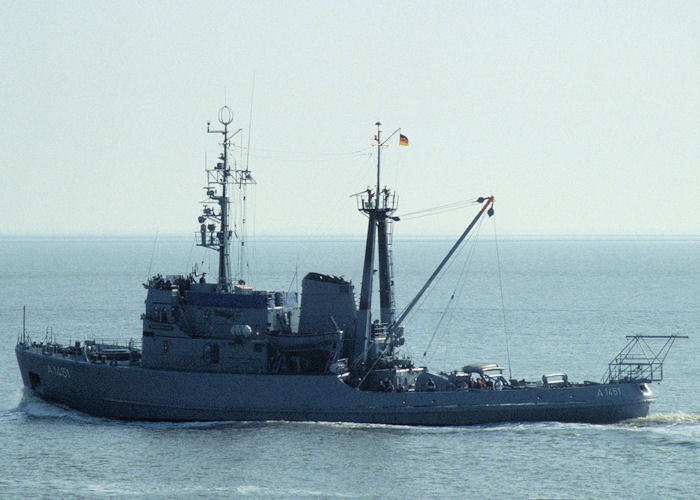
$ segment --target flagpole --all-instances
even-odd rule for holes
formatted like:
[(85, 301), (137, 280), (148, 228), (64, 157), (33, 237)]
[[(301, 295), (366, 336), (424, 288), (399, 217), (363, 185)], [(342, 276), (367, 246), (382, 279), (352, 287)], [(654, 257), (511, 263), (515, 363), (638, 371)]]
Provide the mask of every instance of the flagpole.
[(378, 150), (377, 153), (377, 178), (376, 193), (375, 208), (379, 209), (380, 180), (380, 168), (381, 148), (398, 132), (400, 132), (401, 128), (396, 129), (392, 134), (383, 141), (382, 142), (380, 137), (381, 131), (379, 128), (382, 124), (378, 121), (375, 125), (377, 126), (377, 133), (376, 138)]
[(378, 145), (377, 156), (377, 183), (375, 197), (376, 195), (375, 204), (375, 208), (379, 210), (379, 204), (380, 182), (380, 168), (381, 148), (383, 145), (380, 141), (380, 136), (381, 132), (380, 128), (381, 124), (378, 120), (375, 125), (377, 126), (377, 130), (376, 139)]

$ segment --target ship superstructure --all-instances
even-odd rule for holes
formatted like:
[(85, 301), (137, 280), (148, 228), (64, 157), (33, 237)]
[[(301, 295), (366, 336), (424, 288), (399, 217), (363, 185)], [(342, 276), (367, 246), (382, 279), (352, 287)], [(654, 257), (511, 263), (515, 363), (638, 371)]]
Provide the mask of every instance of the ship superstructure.
[[(189, 369), (234, 373), (319, 373), (329, 369), (340, 351), (342, 332), (334, 326), (319, 326), (319, 319), (307, 314), (300, 326), (300, 312), (297, 293), (253, 289), (243, 278), (246, 267), (245, 256), (245, 215), (246, 187), (256, 183), (249, 168), (237, 168), (231, 160), (232, 139), (240, 132), (229, 129), (234, 116), (230, 108), (225, 106), (219, 110), (220, 129), (213, 130), (208, 122), (207, 133), (221, 135), (221, 151), (214, 166), (206, 169), (207, 181), (202, 211), (198, 218), (200, 227), (196, 235), (197, 245), (218, 252), (218, 275), (215, 282), (208, 282), (203, 272), (201, 276), (192, 275), (154, 276), (147, 285), (146, 311), (143, 317), (143, 348), (141, 366), (153, 369)], [(315, 273), (305, 278), (303, 288), (312, 299), (314, 287), (333, 280)], [(231, 242), (238, 245), (237, 279), (232, 278)], [(231, 192), (237, 188), (239, 217), (235, 223), (231, 213)]]

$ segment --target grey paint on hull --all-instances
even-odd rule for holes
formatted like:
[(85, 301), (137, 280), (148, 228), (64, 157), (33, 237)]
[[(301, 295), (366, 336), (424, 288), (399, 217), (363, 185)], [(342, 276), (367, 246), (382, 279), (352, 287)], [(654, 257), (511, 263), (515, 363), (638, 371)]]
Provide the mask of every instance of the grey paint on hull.
[[(335, 375), (286, 375), (211, 373), (148, 369), (126, 364), (114, 366), (43, 354), (18, 345), (16, 353), (24, 384), (43, 398), (95, 416), (129, 420), (186, 421), (253, 421), (257, 420), (326, 421), (438, 426), (471, 425), (503, 422), (550, 421), (605, 423), (646, 416), (653, 398), (639, 383), (580, 385), (562, 388), (530, 388), (498, 391), (470, 390), (435, 392), (398, 392), (388, 393), (361, 391), (348, 386)], [(31, 380), (30, 371), (39, 377)]]

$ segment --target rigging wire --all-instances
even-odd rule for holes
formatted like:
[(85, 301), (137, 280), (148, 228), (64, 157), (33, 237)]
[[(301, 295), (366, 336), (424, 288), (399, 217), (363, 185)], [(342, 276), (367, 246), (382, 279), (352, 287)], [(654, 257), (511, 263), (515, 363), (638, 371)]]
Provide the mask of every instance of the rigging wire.
[(157, 229), (153, 245), (152, 253), (151, 258), (149, 264), (147, 276), (146, 275), (146, 280), (150, 279), (151, 275), (151, 270), (156, 249), (158, 238), (158, 231)]
[(445, 209), (428, 213), (421, 215), (416, 215), (408, 217), (399, 217), (403, 220), (411, 220), (423, 217), (425, 217), (444, 214), (445, 213), (462, 209), (467, 208), (472, 205), (463, 205), (465, 206), (460, 206), (448, 209)]
[[(438, 274), (433, 282), (426, 292), (423, 296), (415, 306), (418, 310), (422, 306), (425, 300), (432, 292), (448, 273), (447, 271), (451, 268), (454, 263), (456, 259), (463, 251), (465, 244), (464, 240), (462, 244), (457, 251), (457, 256), (453, 256), (446, 264), (446, 268), (443, 268), (442, 272)], [(471, 233), (467, 236), (465, 241), (467, 241), (473, 237), (473, 233)], [(397, 316), (401, 316), (405, 312), (406, 308), (404, 307)], [(477, 233), (483, 221), (481, 219), (477, 225)]]
[(502, 277), (500, 259), (500, 255), (497, 235), (495, 217), (493, 222), (496, 252), (498, 268), (499, 284), (501, 298), (503, 319), (503, 325), (505, 337), (505, 341), (509, 375), (509, 379), (512, 379), (511, 359), (509, 349), (509, 341), (506, 318), (505, 305), (504, 299)]
[[(428, 297), (432, 294), (434, 290), (438, 288), (444, 277), (448, 275), (449, 271), (462, 254), (466, 245), (464, 241), (463, 243), (458, 249), (456, 254), (446, 265), (443, 270), (435, 279), (431, 286), (426, 291), (426, 292), (416, 305), (414, 311), (420, 311)], [(436, 328), (423, 354), (423, 358), (426, 356), (438, 329)], [(482, 221), (477, 224), (475, 233), (478, 234)], [(446, 311), (443, 311), (437, 326), (441, 323)], [(467, 235), (467, 241), (473, 238), (474, 233)], [(470, 255), (467, 260), (470, 260), (474, 250), (470, 250)], [(455, 293), (453, 292), (450, 301), (454, 298)], [(400, 314), (401, 316), (405, 310), (405, 307)]]
[[(375, 146), (370, 146), (369, 150), (366, 149), (361, 151), (367, 151), (364, 162), (357, 169), (352, 171), (352, 184), (360, 186), (365, 184), (367, 179), (371, 179), (376, 171), (376, 163)], [(361, 212), (363, 216), (368, 217), (367, 213)], [(370, 188), (370, 184), (366, 184), (368, 189)]]
[(195, 234), (190, 251), (185, 269), (188, 270), (189, 270), (189, 268), (192, 257), (193, 252), (196, 245), (197, 239), (197, 238), (196, 234)]
[[(442, 323), (454, 301), (456, 295), (463, 286), (465, 278), (472, 263), (483, 219), (481, 219), (475, 229), (474, 236), (470, 235), (469, 238), (471, 240), (468, 254), (465, 260), (461, 271), (452, 293), (443, 311), (434, 331), (422, 356), (425, 358), (439, 330)], [(464, 250), (464, 245), (460, 250), (460, 254)], [(457, 255), (454, 260), (456, 261), (460, 255)]]
[(287, 294), (288, 293), (290, 292), (292, 287), (295, 283), (297, 280), (298, 266), (298, 262), (296, 266), (295, 264), (295, 271), (293, 275), (287, 290)]
[(259, 158), (280, 159), (278, 156), (267, 156), (258, 154), (257, 152), (268, 153), (275, 155), (290, 155), (285, 159), (292, 160), (307, 160), (314, 159), (351, 157), (364, 156), (372, 156), (372, 147), (365, 148), (353, 151), (336, 153), (328, 152), (309, 152), (299, 151), (279, 150), (263, 148), (252, 148), (244, 146), (232, 145), (234, 149), (246, 150), (248, 155)]
[[(245, 263), (247, 274), (247, 282), (252, 283), (250, 261), (255, 259), (255, 207), (257, 196), (256, 197), (255, 183), (251, 189), (253, 200), (253, 207), (251, 219), (251, 236), (248, 242), (249, 247), (246, 254)], [(254, 72), (251, 92), (249, 118), (249, 123), (247, 139), (245, 172), (249, 172), (250, 149), (250, 145), (252, 133), (252, 119), (254, 98), (255, 82), (255, 74)], [(248, 190), (244, 190), (244, 196), (248, 196)], [(248, 212), (243, 215), (248, 218)], [(246, 279), (242, 277), (239, 279)]]
[(247, 263), (245, 264), (249, 267), (248, 274), (248, 278), (251, 285), (259, 274), (255, 275), (250, 273), (257, 273), (258, 269), (257, 264), (257, 218), (257, 184), (252, 184), (250, 197), (252, 200), (252, 210), (249, 211), (250, 215), (249, 217), (250, 221), (249, 225), (250, 231)]
[(402, 214), (398, 214), (400, 218), (405, 220), (424, 216), (441, 214), (445, 212), (468, 207), (473, 205), (478, 204), (476, 198), (465, 200), (463, 200), (444, 205), (434, 207), (412, 212)]
[(252, 117), (254, 96), (255, 82), (255, 72), (253, 75), (253, 80), (251, 92), (250, 106), (249, 117), (249, 124), (247, 138), (247, 154), (246, 159), (245, 170), (249, 170), (250, 145), (250, 143), (252, 132)]

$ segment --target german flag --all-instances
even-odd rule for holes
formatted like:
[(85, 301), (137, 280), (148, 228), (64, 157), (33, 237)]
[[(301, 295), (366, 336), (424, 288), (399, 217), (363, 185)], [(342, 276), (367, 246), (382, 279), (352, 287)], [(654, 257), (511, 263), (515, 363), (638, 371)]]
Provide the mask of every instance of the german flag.
[(406, 146), (408, 146), (409, 142), (407, 137), (405, 135), (401, 134), (400, 133), (399, 140), (399, 145)]

